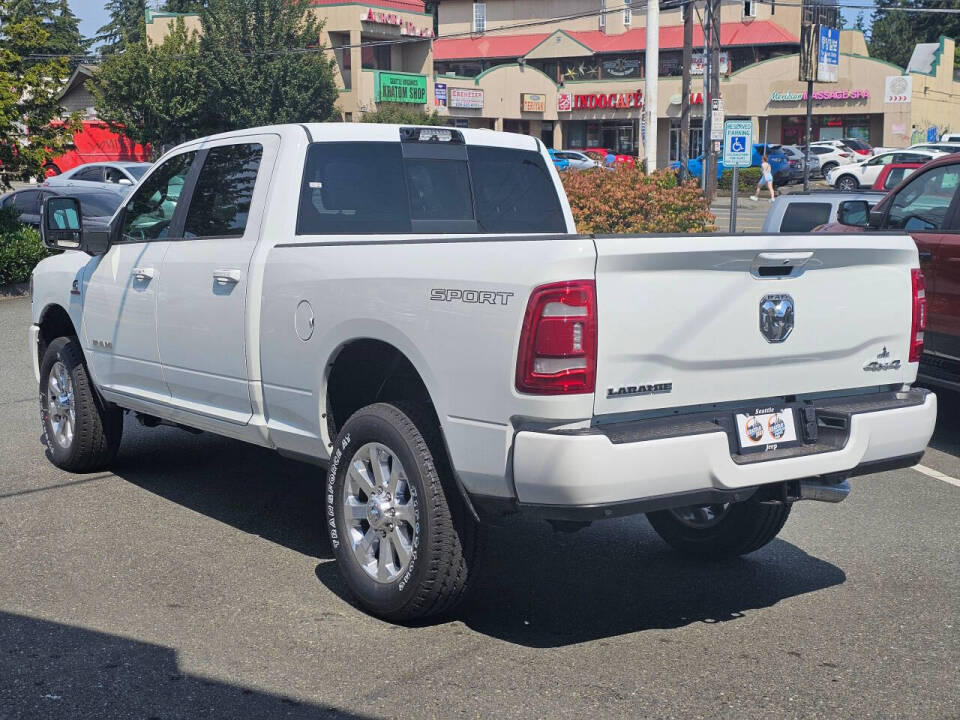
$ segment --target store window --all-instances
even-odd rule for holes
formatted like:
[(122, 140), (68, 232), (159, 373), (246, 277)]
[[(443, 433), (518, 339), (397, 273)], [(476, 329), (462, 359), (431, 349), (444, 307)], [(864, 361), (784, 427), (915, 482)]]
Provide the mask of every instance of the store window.
[(606, 4), (605, 0), (601, 0), (600, 4), (599, 19), (599, 27), (601, 31), (605, 31), (606, 25)]
[(757, 13), (756, 0), (743, 0), (742, 10), (744, 18), (753, 18), (757, 17)]
[(481, 33), (485, 32), (486, 26), (486, 6), (485, 2), (473, 2), (473, 14), (472, 31), (475, 33)]
[[(689, 158), (695, 158), (701, 155), (703, 151), (703, 134), (702, 119), (690, 119), (689, 144)], [(670, 161), (679, 161), (680, 157), (680, 120), (671, 120), (670, 135), (670, 144), (669, 157)]]
[(362, 69), (391, 70), (391, 45), (382, 45), (368, 46), (364, 45), (361, 50)]

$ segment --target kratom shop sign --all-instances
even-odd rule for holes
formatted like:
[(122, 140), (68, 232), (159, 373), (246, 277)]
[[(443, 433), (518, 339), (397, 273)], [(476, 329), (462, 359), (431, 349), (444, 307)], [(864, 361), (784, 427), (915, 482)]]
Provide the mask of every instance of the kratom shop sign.
[[(869, 90), (865, 89), (855, 89), (851, 90), (833, 90), (813, 92), (812, 99), (816, 102), (824, 102), (850, 100), (869, 99)], [(807, 93), (803, 91), (801, 92), (773, 92), (770, 97), (770, 102), (798, 102), (807, 100)]]
[(426, 75), (378, 71), (375, 87), (375, 102), (389, 102), (423, 104), (427, 102), (427, 92)]

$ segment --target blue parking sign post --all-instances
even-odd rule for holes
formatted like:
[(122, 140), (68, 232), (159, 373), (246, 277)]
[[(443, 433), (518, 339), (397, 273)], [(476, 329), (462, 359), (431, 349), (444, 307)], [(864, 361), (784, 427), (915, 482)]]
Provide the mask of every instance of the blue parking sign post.
[(722, 161), (725, 167), (733, 167), (729, 231), (733, 235), (736, 231), (737, 200), (739, 177), (738, 169), (742, 167), (751, 167), (753, 159), (753, 124), (751, 120), (727, 120), (724, 124), (723, 154)]

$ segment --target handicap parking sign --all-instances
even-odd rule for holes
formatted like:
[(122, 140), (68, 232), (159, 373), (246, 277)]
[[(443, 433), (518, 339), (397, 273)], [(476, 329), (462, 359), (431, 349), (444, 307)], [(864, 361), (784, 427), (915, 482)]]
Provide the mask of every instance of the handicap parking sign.
[(723, 163), (725, 167), (738, 167), (743, 168), (751, 166), (753, 159), (752, 147), (753, 143), (753, 123), (749, 120), (729, 120), (724, 123)]

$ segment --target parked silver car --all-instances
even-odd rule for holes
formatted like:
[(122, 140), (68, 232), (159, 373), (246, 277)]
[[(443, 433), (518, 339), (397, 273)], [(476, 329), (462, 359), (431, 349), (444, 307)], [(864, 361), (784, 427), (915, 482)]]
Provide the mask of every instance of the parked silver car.
[(152, 163), (124, 162), (102, 162), (79, 165), (61, 174), (47, 178), (42, 185), (50, 187), (61, 186), (86, 187), (96, 187), (115, 190), (119, 188), (125, 192), (139, 181), (140, 177), (151, 167)]
[(570, 164), (570, 169), (580, 170), (587, 169), (597, 168), (601, 164), (582, 152), (573, 150), (561, 150), (554, 153), (555, 157), (568, 160)]
[(808, 232), (821, 225), (837, 222), (854, 225), (860, 218), (849, 216), (850, 213), (862, 213), (863, 205), (852, 201), (866, 201), (871, 208), (884, 197), (885, 193), (878, 191), (846, 192), (827, 190), (823, 191), (797, 192), (778, 196), (768, 211), (762, 230), (769, 233), (798, 232)]

